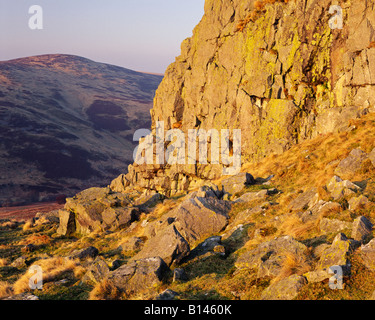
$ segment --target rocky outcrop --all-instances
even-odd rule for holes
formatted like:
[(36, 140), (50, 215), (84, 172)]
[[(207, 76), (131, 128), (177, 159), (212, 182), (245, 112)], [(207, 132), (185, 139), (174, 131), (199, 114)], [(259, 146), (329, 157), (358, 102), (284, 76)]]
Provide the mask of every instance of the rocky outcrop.
[[(274, 1), (265, 5), (266, 1), (246, 1), (240, 0), (226, 1), (206, 0), (204, 16), (193, 32), (193, 36), (182, 43), (180, 56), (168, 68), (156, 94), (152, 111), (152, 135), (156, 137), (156, 121), (164, 121), (165, 131), (176, 127), (186, 133), (190, 129), (230, 129), (241, 129), (242, 136), (241, 147), (243, 161), (258, 160), (271, 153), (281, 153), (297, 143), (324, 133), (348, 130), (348, 121), (374, 110), (375, 59), (374, 34), (375, 19), (373, 15), (374, 5), (373, 1), (354, 4), (347, 2), (341, 4), (343, 11), (343, 29), (331, 29), (329, 21), (332, 16), (329, 12), (332, 1)], [(207, 163), (184, 165), (147, 164), (130, 166), (126, 179), (122, 179), (123, 186), (135, 185), (148, 189), (154, 189), (169, 195), (195, 188), (204, 180), (221, 177), (223, 165)], [(231, 135), (229, 141), (234, 143)], [(165, 148), (170, 144), (166, 141)]]

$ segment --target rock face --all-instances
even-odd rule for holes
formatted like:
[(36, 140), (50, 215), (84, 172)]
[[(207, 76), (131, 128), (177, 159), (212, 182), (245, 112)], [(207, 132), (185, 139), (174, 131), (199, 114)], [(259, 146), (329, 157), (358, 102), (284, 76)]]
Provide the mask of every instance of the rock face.
[[(242, 161), (258, 160), (271, 153), (281, 153), (296, 143), (322, 134), (349, 129), (348, 121), (374, 110), (375, 96), (375, 47), (371, 44), (374, 40), (373, 31), (375, 24), (374, 5), (373, 1), (354, 4), (342, 2), (344, 29), (330, 29), (329, 22), (332, 16), (329, 12), (332, 1), (328, 0), (318, 1), (278, 1), (266, 4), (262, 10), (256, 9), (260, 2), (242, 0), (226, 1), (206, 0), (204, 16), (193, 32), (193, 36), (182, 43), (181, 54), (167, 70), (164, 78), (156, 93), (152, 114), (152, 134), (156, 136), (156, 121), (164, 121), (165, 131), (176, 127), (186, 133), (190, 129), (230, 129), (241, 129)], [(160, 190), (168, 195), (195, 188), (202, 179), (215, 179), (222, 175), (222, 164), (197, 164), (187, 165), (130, 165), (124, 185), (136, 184), (147, 189)]]
[(162, 76), (145, 74), (110, 65), (99, 63), (77, 56), (58, 54), (51, 54), (0, 62), (0, 136), (2, 143), (0, 147), (0, 206), (13, 205), (44, 200), (55, 200), (57, 196), (64, 194), (70, 196), (93, 185), (104, 186), (112, 179), (126, 170), (127, 166), (133, 162), (132, 154), (134, 149), (133, 136), (134, 131), (141, 128), (149, 128), (151, 122), (150, 113), (154, 92), (160, 83)]

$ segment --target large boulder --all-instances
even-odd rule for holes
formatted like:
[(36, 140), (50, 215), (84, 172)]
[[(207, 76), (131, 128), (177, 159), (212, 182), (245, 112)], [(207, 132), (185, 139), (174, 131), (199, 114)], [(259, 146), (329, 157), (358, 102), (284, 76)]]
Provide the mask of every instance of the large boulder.
[(157, 256), (161, 257), (168, 266), (172, 265), (172, 263), (178, 264), (190, 251), (190, 247), (187, 241), (183, 238), (174, 225), (170, 225), (165, 229), (161, 232), (157, 234), (154, 238), (149, 239), (142, 250), (131, 259), (136, 260)]
[(243, 172), (226, 179), (221, 182), (222, 186), (223, 192), (233, 195), (237, 193), (242, 191), (247, 185), (251, 185), (255, 183), (255, 179), (252, 175), (248, 173)]
[(108, 278), (116, 287), (125, 292), (130, 293), (137, 293), (151, 288), (161, 284), (168, 274), (170, 270), (164, 261), (159, 257), (153, 257), (149, 258), (132, 261), (111, 272)]
[(229, 220), (228, 214), (231, 209), (231, 203), (228, 201), (220, 200), (214, 197), (202, 198), (203, 197), (188, 198), (180, 204), (169, 216), (174, 218), (174, 224), (184, 238), (191, 244), (204, 238), (218, 233), (224, 229), (227, 225)]
[(360, 242), (364, 241), (368, 236), (372, 234), (372, 231), (373, 225), (366, 217), (362, 216), (360, 216), (354, 220), (353, 224), (351, 237), (355, 240), (356, 240)]
[(316, 188), (312, 188), (302, 193), (295, 199), (290, 203), (289, 208), (292, 211), (299, 211), (306, 210), (313, 207), (315, 205), (316, 205), (319, 199), (319, 196)]
[(57, 230), (57, 233), (64, 236), (68, 236), (72, 234), (76, 231), (75, 216), (73, 212), (65, 210), (59, 210), (59, 226)]
[(307, 247), (289, 236), (282, 236), (284, 237), (279, 237), (267, 242), (262, 243), (252, 250), (247, 251), (238, 258), (235, 265), (238, 269), (254, 269), (258, 271), (257, 275), (259, 278), (267, 276), (273, 277), (277, 277), (281, 270), (283, 262), (284, 262), (289, 254), (295, 257), (302, 257), (306, 255)]
[(343, 178), (347, 178), (350, 179), (355, 173), (359, 171), (362, 165), (362, 164), (368, 157), (367, 153), (363, 152), (361, 149), (357, 148), (358, 149), (354, 149), (350, 152), (349, 156), (340, 162), (335, 171), (335, 174)]
[[(75, 197), (67, 199), (65, 206), (65, 211), (69, 212), (74, 214), (75, 226), (75, 232), (79, 234), (85, 235), (99, 229), (102, 230), (114, 230), (128, 225), (132, 222), (138, 219), (139, 209), (132, 206), (129, 197), (125, 194), (115, 193), (108, 188), (91, 188), (78, 193)], [(63, 213), (59, 232), (65, 232), (67, 221), (71, 221), (73, 219), (71, 214)]]

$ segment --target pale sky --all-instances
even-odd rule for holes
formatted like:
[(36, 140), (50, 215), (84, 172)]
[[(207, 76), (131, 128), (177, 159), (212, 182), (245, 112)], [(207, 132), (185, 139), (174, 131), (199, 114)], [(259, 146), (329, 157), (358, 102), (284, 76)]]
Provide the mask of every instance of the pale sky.
[[(0, 60), (6, 60), (34, 55), (60, 53), (78, 55), (99, 62), (108, 63), (139, 71), (163, 73), (168, 65), (173, 62), (180, 53), (180, 44), (186, 38), (191, 36), (193, 29), (203, 16), (204, 10), (204, 0), (53, 0), (0, 0)], [(43, 10), (43, 30), (30, 30), (29, 21), (32, 15), (28, 9), (33, 5), (39, 5)]]

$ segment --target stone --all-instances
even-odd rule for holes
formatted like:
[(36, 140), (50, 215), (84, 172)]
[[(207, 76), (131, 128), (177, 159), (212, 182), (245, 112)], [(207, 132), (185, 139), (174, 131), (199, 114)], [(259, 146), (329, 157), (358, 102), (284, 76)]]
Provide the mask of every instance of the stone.
[(200, 243), (192, 250), (191, 251), (188, 256), (184, 262), (190, 261), (195, 259), (198, 257), (208, 257), (208, 256), (216, 254), (221, 255), (225, 255), (225, 247), (222, 245), (221, 236), (211, 236)]
[(222, 186), (223, 192), (233, 195), (237, 193), (242, 191), (247, 185), (251, 185), (255, 183), (255, 179), (252, 175), (248, 173), (243, 172), (241, 173), (226, 179), (221, 182)]
[(65, 210), (59, 210), (59, 226), (57, 230), (57, 234), (65, 236), (69, 236), (75, 232), (76, 230), (75, 219), (75, 215), (73, 212)]
[(113, 231), (127, 227), (134, 221), (138, 220), (140, 213), (139, 209), (134, 207), (127, 207), (125, 208), (108, 208), (103, 211), (101, 215), (103, 220), (102, 227), (103, 230), (109, 230)]
[(164, 291), (155, 298), (155, 300), (162, 300), (167, 301), (172, 300), (179, 295), (178, 293), (170, 289), (167, 289)]
[(137, 199), (136, 200), (134, 203), (135, 206), (137, 206), (142, 209), (149, 208), (153, 208), (165, 198), (162, 194), (159, 193), (154, 191), (155, 192), (153, 192), (146, 194), (143, 195)]
[(259, 245), (254, 249), (247, 251), (239, 257), (235, 263), (236, 269), (253, 269), (257, 270), (257, 277), (260, 278), (268, 276), (276, 278), (281, 270), (283, 261), (286, 259), (288, 254), (295, 256), (306, 256), (307, 247), (289, 236), (282, 236), (274, 239), (270, 241), (264, 242)]
[(14, 260), (11, 264), (12, 267), (18, 268), (20, 269), (25, 268), (27, 267), (26, 260), (27, 262), (26, 257), (22, 256)]
[(371, 161), (374, 167), (375, 165), (375, 147), (369, 154), (368, 156)]
[(138, 293), (162, 284), (171, 270), (169, 268), (166, 264), (160, 257), (151, 257), (153, 258), (148, 258), (132, 261), (111, 272), (108, 278), (117, 288), (125, 292), (134, 292)]
[(305, 277), (297, 275), (293, 275), (272, 284), (262, 292), (261, 296), (261, 300), (293, 300), (297, 296), (299, 292), (307, 283), (307, 281)]
[(354, 149), (350, 152), (349, 156), (340, 162), (335, 171), (335, 174), (343, 178), (349, 178), (353, 176), (356, 172), (358, 172), (361, 167), (363, 162), (367, 159), (368, 159), (368, 155), (360, 149), (356, 148), (358, 149)]
[(95, 230), (112, 229), (112, 231), (116, 228), (126, 226), (138, 217), (138, 208), (132, 208), (130, 204), (130, 199), (126, 194), (114, 193), (108, 188), (91, 188), (78, 193), (74, 198), (67, 198), (64, 209), (67, 211), (74, 212), (75, 216), (76, 232), (78, 234), (85, 235), (89, 234)]
[(342, 180), (339, 176), (335, 176), (328, 182), (327, 186), (327, 190), (331, 193), (332, 198), (335, 200), (339, 200), (347, 196), (352, 196), (354, 195), (361, 190), (361, 188), (355, 184), (348, 180)]
[(138, 237), (132, 237), (119, 245), (120, 249), (125, 252), (129, 252), (136, 251), (140, 250), (144, 243), (144, 240)]
[(303, 275), (306, 279), (308, 283), (314, 283), (321, 282), (332, 277), (332, 274), (330, 274), (328, 269), (319, 269), (321, 270), (316, 270), (308, 272)]
[(319, 225), (320, 231), (324, 234), (333, 233), (337, 233), (352, 227), (352, 223), (336, 219), (334, 219), (322, 218)]
[(189, 198), (183, 201), (177, 208), (172, 210), (168, 215), (168, 218), (174, 219), (174, 224), (183, 237), (187, 240), (190, 245), (194, 244), (194, 243), (203, 239), (208, 236), (219, 233), (221, 231), (226, 227), (229, 221), (229, 217), (228, 214), (231, 208), (231, 203), (228, 201), (220, 200), (213, 197), (206, 198), (197, 197), (193, 198)]
[(188, 277), (184, 269), (182, 268), (175, 268), (173, 271), (173, 282), (180, 281), (187, 281), (188, 279)]
[(375, 271), (375, 239), (372, 239), (369, 243), (360, 247), (360, 252), (362, 260), (365, 266), (372, 271)]
[(151, 257), (158, 256), (163, 259), (165, 263), (170, 267), (173, 263), (178, 264), (183, 258), (187, 256), (190, 251), (190, 247), (188, 243), (184, 238), (178, 231), (174, 225), (171, 225), (165, 229), (154, 237), (148, 240), (145, 244), (142, 250), (133, 257), (132, 256), (132, 260), (137, 260)]
[(93, 259), (99, 254), (99, 250), (96, 248), (92, 246), (79, 250), (75, 250), (68, 258), (74, 260), (74, 259), (85, 260), (90, 258)]
[(265, 200), (270, 194), (270, 193), (267, 189), (256, 192), (251, 192), (243, 194), (242, 196), (232, 202), (236, 203), (241, 203), (254, 201), (261, 200)]
[(125, 174), (121, 174), (121, 175), (112, 181), (109, 187), (111, 190), (115, 192), (122, 193), (126, 192), (126, 188), (130, 185), (130, 181), (128, 181)]
[(359, 241), (360, 242), (364, 241), (370, 235), (372, 235), (372, 231), (373, 225), (366, 217), (362, 216), (360, 216), (354, 220), (353, 224), (351, 237), (355, 240)]
[(97, 257), (92, 263), (88, 269), (86, 273), (82, 279), (82, 282), (89, 282), (98, 283), (109, 276), (110, 272), (110, 270), (107, 264), (103, 258), (99, 257)]
[(349, 210), (354, 211), (361, 209), (363, 209), (369, 202), (368, 198), (365, 196), (361, 195), (358, 197), (354, 197), (352, 198), (348, 201), (349, 205)]
[(301, 194), (295, 199), (290, 203), (289, 208), (292, 211), (297, 211), (306, 210), (313, 207), (318, 201), (319, 200), (319, 196), (316, 189), (314, 188), (313, 188)]
[(333, 266), (337, 266), (342, 267), (344, 275), (350, 275), (351, 265), (349, 259), (349, 254), (353, 252), (356, 247), (358, 246), (358, 242), (354, 240), (348, 239), (343, 233), (339, 233), (335, 238), (333, 242), (330, 247), (326, 248), (322, 253), (320, 259), (317, 264), (316, 270), (327, 269)]

